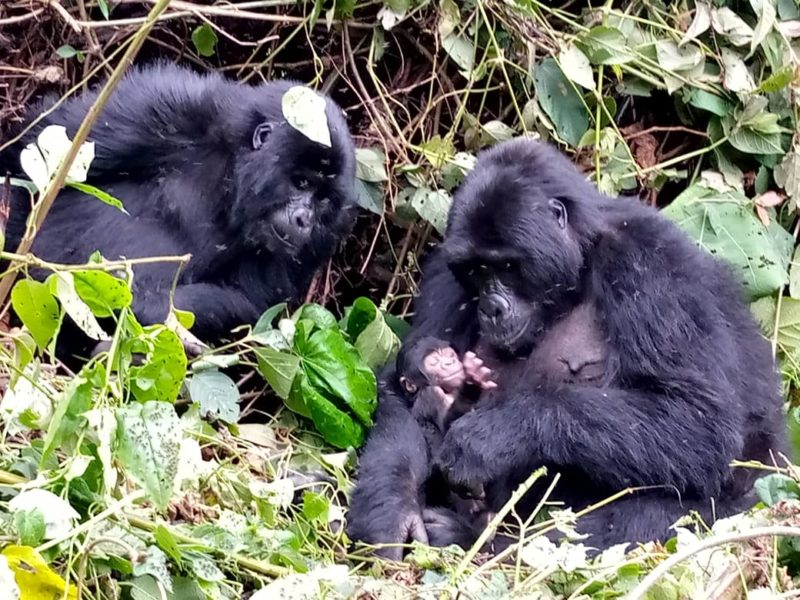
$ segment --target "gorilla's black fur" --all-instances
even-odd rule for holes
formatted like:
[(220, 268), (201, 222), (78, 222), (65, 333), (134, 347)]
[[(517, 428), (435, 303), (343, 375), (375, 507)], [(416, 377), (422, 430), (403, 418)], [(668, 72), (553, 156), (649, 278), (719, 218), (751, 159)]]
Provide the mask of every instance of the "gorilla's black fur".
[[(108, 259), (193, 254), (190, 262), (181, 274), (175, 294), (175, 306), (196, 313), (195, 334), (207, 341), (214, 341), (237, 325), (251, 323), (271, 304), (302, 297), (316, 269), (331, 255), (353, 221), (355, 162), (353, 145), (342, 110), (326, 97), (326, 113), (333, 146), (329, 148), (312, 141), (288, 124), (282, 114), (281, 97), (295, 82), (273, 81), (255, 87), (239, 85), (214, 74), (202, 75), (165, 63), (132, 70), (119, 85), (89, 134), (96, 150), (87, 181), (122, 200), (129, 216), (73, 189), (62, 190), (36, 238), (32, 252), (49, 262), (82, 263), (97, 249)], [(165, 319), (176, 263), (160, 263), (135, 268), (135, 313), (145, 325)], [(25, 177), (19, 166), (19, 153), (46, 125), (64, 125), (71, 138), (96, 97), (96, 90), (65, 102), (44, 118), (18, 142), (0, 154), (0, 173)], [(18, 190), (13, 194), (7, 247), (15, 247), (23, 233), (30, 206), (29, 195)], [(31, 118), (52, 104), (52, 99), (31, 108)]]
[[(680, 516), (696, 509), (707, 518), (729, 515), (752, 504), (753, 471), (729, 468), (734, 458), (772, 462), (771, 452), (784, 450), (785, 428), (778, 380), (770, 349), (745, 306), (742, 291), (727, 267), (696, 247), (679, 229), (653, 209), (634, 201), (602, 197), (558, 151), (529, 140), (515, 140), (486, 151), (454, 199), (444, 243), (426, 266), (409, 345), (424, 335), (445, 339), (460, 353), (474, 348), (494, 371), (499, 388), (485, 393), (476, 409), (451, 423), (437, 455), (429, 458), (423, 435), (388, 378), (384, 380), (376, 422), (361, 457), (359, 481), (352, 497), (349, 519), (351, 537), (372, 543), (398, 543), (416, 535), (430, 500), (423, 491), (435, 466), (454, 487), (484, 485), (494, 511), (508, 499), (511, 490), (541, 464), (562, 475), (553, 497), (578, 510), (630, 486), (653, 486), (579, 519), (578, 530), (592, 535), (586, 542), (600, 549), (621, 541), (639, 542), (668, 537), (670, 525)], [(564, 348), (546, 339), (580, 308), (588, 306), (599, 330), (586, 337), (607, 344), (596, 351), (604, 376), (575, 377), (541, 373), (535, 351), (546, 343), (560, 353)], [(464, 529), (454, 514), (451, 536), (436, 535), (439, 543), (464, 540)], [(538, 500), (547, 481), (536, 485), (524, 505)]]

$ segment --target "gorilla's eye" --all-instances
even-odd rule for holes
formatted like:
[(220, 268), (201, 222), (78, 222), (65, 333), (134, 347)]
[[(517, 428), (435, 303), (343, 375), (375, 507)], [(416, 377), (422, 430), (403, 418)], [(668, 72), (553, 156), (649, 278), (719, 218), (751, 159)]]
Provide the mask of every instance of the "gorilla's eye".
[(272, 123), (260, 123), (254, 131), (252, 141), (252, 145), (255, 150), (260, 149), (266, 142), (268, 137), (272, 130)]
[(566, 227), (568, 220), (567, 211), (565, 206), (560, 200), (554, 199), (550, 199), (548, 203), (556, 217), (560, 228), (564, 229)]
[(305, 190), (309, 188), (310, 184), (309, 180), (305, 177), (298, 175), (292, 177), (292, 182), (293, 186), (299, 190)]

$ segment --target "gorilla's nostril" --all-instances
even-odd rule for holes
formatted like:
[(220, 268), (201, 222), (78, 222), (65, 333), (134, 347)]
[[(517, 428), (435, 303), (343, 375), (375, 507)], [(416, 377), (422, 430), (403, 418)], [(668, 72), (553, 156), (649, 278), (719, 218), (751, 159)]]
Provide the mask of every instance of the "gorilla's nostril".
[(310, 210), (306, 208), (297, 208), (292, 215), (292, 223), (298, 230), (303, 231), (311, 229), (312, 223), (312, 215)]

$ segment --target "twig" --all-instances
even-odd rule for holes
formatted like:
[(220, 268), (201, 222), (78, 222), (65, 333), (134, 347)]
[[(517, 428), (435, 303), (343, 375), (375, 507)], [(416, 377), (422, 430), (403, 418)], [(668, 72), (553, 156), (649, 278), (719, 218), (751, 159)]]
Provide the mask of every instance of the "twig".
[[(34, 219), (33, 231), (40, 229), (43, 221), (64, 184), (69, 170), (81, 147), (86, 140), (94, 123), (122, 77), (130, 65), (161, 14), (168, 6), (171, 0), (157, 0), (157, 3), (147, 16), (144, 24), (134, 35), (132, 40), (117, 66), (93, 103), (75, 135), (69, 150), (46, 189), (42, 193)], [(13, 271), (0, 280), (0, 307), (4, 303), (17, 276)], [(27, 254), (31, 248), (34, 238), (26, 233), (17, 249), (17, 254)]]
[(727, 544), (740, 542), (759, 537), (770, 536), (800, 537), (800, 527), (778, 526), (771, 526), (752, 529), (748, 531), (728, 534), (706, 539), (690, 547), (671, 556), (654, 568), (624, 600), (642, 600), (646, 594), (657, 582), (663, 576), (671, 569), (683, 561), (702, 551)]

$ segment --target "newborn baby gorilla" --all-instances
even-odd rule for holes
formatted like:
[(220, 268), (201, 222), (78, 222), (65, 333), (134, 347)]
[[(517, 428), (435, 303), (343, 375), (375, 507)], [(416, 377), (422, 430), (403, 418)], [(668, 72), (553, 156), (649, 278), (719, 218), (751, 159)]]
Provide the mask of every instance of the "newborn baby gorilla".
[(397, 372), (398, 382), (408, 395), (412, 413), (424, 428), (432, 448), (438, 446), (438, 440), (450, 422), (467, 412), (474, 405), (479, 390), (493, 389), (497, 384), (491, 380), (491, 372), (473, 352), (466, 352), (462, 363), (457, 354), (446, 342), (433, 337), (422, 338), (419, 343), (400, 351), (397, 360)]
[[(278, 80), (251, 87), (226, 80), (217, 74), (200, 75), (167, 63), (132, 70), (121, 82), (90, 132), (96, 154), (87, 181), (121, 200), (128, 215), (72, 188), (63, 189), (36, 236), (32, 251), (43, 260), (64, 263), (81, 263), (97, 249), (108, 259), (148, 257), (191, 254), (191, 261), (180, 273), (174, 297), (174, 306), (197, 315), (193, 331), (205, 341), (216, 341), (238, 325), (254, 322), (265, 308), (281, 301), (301, 299), (318, 267), (329, 258), (352, 224), (354, 213), (355, 150), (341, 108), (325, 97), (325, 113), (330, 131), (331, 147), (313, 141), (288, 123), (282, 113), (282, 95), (296, 83)], [(140, 265), (134, 268), (134, 312), (144, 325), (161, 321), (167, 316), (170, 289), (176, 272), (175, 262)], [(20, 151), (48, 125), (63, 125), (72, 137), (98, 94), (95, 90), (60, 104), (0, 156), (0, 174), (24, 177), (19, 162)], [(14, 188), (6, 247), (15, 248), (23, 234), (30, 209), (29, 194)], [(52, 98), (31, 108), (31, 119), (52, 105)]]

